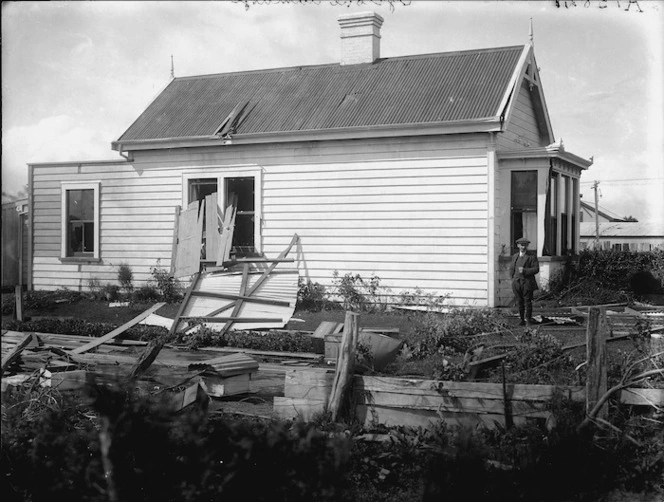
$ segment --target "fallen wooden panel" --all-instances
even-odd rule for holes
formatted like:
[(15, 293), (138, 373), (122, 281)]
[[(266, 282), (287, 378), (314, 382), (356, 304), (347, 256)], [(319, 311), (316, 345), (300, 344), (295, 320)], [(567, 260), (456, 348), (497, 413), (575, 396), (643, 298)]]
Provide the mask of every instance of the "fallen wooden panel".
[[(299, 274), (297, 268), (289, 264), (284, 264), (280, 269), (270, 272), (266, 279), (262, 279), (266, 270), (266, 265), (261, 263), (250, 265), (245, 290), (250, 291), (257, 285), (256, 289), (249, 295), (242, 295), (243, 273), (233, 269), (226, 272), (214, 272), (202, 274), (191, 295), (180, 317), (209, 317), (212, 312), (221, 313), (219, 317), (231, 314), (231, 309), (235, 308), (238, 302), (242, 303), (233, 317), (266, 319), (270, 321), (255, 322), (238, 324), (233, 323), (228, 329), (258, 329), (283, 328), (294, 313), (297, 297)], [(206, 322), (205, 325), (214, 330), (221, 330), (226, 325), (222, 322)]]
[(659, 407), (664, 406), (664, 389), (634, 388), (627, 388), (620, 391), (620, 402), (628, 405), (647, 406), (657, 406)]

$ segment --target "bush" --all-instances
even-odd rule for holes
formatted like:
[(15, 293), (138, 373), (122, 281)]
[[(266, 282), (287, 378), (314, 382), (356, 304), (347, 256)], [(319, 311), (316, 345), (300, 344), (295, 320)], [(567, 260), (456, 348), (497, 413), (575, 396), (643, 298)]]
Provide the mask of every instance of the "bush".
[(335, 287), (335, 294), (343, 300), (343, 306), (345, 310), (351, 310), (363, 312), (369, 312), (384, 311), (387, 307), (388, 301), (384, 295), (391, 291), (387, 288), (380, 286), (381, 279), (374, 274), (367, 281), (358, 274), (353, 275), (350, 271), (341, 277), (336, 269), (333, 273), (333, 283)]
[[(515, 383), (551, 385), (573, 385), (578, 384), (578, 375), (575, 369), (575, 361), (569, 352), (562, 351), (562, 344), (555, 336), (535, 330), (528, 330), (517, 335), (516, 341), (520, 344), (512, 351), (508, 352), (503, 362), (506, 369), (506, 380)], [(502, 369), (498, 368), (492, 371), (491, 381), (502, 381)]]
[(161, 298), (161, 296), (154, 285), (148, 284), (135, 289), (134, 289), (131, 295), (131, 300), (136, 303), (147, 303), (159, 301)]
[(581, 252), (577, 262), (568, 262), (563, 270), (552, 278), (548, 287), (550, 294), (562, 301), (569, 303), (575, 302), (590, 305), (633, 301), (634, 296), (661, 292), (664, 285), (664, 249), (659, 249), (648, 252), (633, 252), (606, 250), (594, 250), (586, 249)]
[(125, 263), (121, 263), (118, 269), (118, 281), (121, 288), (125, 290), (126, 293), (131, 293), (133, 289), (133, 274), (131, 268)]
[(316, 282), (312, 282), (311, 280), (304, 280), (304, 278), (300, 277), (298, 283), (297, 304), (296, 309), (317, 312), (322, 310), (328, 306), (329, 302), (326, 297), (325, 287)]
[[(80, 319), (57, 319), (43, 319), (27, 321), (21, 321), (11, 320), (6, 323), (6, 329), (14, 331), (47, 333), (58, 334), (69, 334), (93, 337), (100, 337), (110, 332), (119, 326), (109, 323), (90, 322)], [(139, 324), (131, 327), (123, 333), (123, 337), (130, 339), (144, 341), (148, 341), (159, 336), (162, 336), (169, 332), (165, 328), (157, 326), (143, 325)]]
[(218, 332), (203, 326), (195, 332), (190, 334), (181, 333), (177, 334), (177, 342), (186, 344), (190, 349), (206, 346), (232, 347), (257, 350), (300, 353), (305, 352), (313, 353), (322, 351), (322, 347), (318, 344), (321, 340), (314, 339), (307, 334), (273, 331), (268, 333), (257, 331), (228, 331), (222, 335)]
[(506, 326), (499, 313), (492, 309), (471, 309), (455, 308), (444, 314), (430, 312), (423, 314), (417, 322), (413, 331), (404, 338), (413, 358), (420, 359), (436, 354), (447, 355), (464, 354), (473, 343), (472, 335), (503, 330)]
[(182, 299), (181, 286), (179, 282), (170, 272), (163, 268), (157, 266), (151, 268), (151, 274), (155, 283), (155, 286), (162, 296), (163, 300), (169, 303), (176, 303)]

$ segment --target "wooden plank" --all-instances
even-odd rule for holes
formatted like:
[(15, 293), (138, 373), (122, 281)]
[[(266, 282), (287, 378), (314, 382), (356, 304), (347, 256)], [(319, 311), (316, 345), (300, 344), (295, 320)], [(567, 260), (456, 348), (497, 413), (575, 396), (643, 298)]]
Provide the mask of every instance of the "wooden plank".
[[(241, 297), (247, 296), (251, 296), (246, 294), (247, 290), (248, 283), (249, 277), (249, 264), (245, 263), (243, 266), (241, 283), (239, 292), (238, 297), (239, 295), (240, 299), (234, 301), (234, 306), (230, 318), (236, 318), (238, 315), (244, 303)], [(228, 320), (221, 330), (219, 334), (224, 334), (233, 324), (234, 321)]]
[(299, 399), (328, 400), (330, 395), (335, 374), (334, 370), (328, 370), (324, 372), (316, 371), (296, 370), (286, 371), (284, 383), (284, 396), (290, 398)]
[[(502, 383), (459, 382), (371, 376), (361, 376), (364, 391), (365, 390), (429, 396), (434, 395), (440, 395), (461, 398), (501, 399), (503, 394)], [(512, 400), (541, 401), (548, 401), (554, 396), (560, 393), (565, 397), (582, 403), (585, 397), (584, 387), (576, 387), (527, 384), (513, 384)]]
[(241, 394), (250, 393), (251, 373), (245, 373), (228, 377), (222, 377), (211, 375), (202, 375), (202, 382), (209, 396), (218, 398)]
[(327, 335), (339, 333), (343, 328), (343, 323), (339, 323), (335, 321), (322, 321), (315, 330), (312, 335), (313, 338), (323, 338)]
[(15, 318), (19, 321), (23, 321), (23, 304), (22, 285), (15, 285)]
[(200, 297), (204, 297), (225, 299), (236, 300), (240, 300), (244, 302), (260, 303), (261, 304), (283, 306), (290, 306), (290, 302), (282, 300), (280, 300), (248, 296), (235, 295), (229, 294), (202, 291), (193, 291), (191, 296)]
[[(282, 322), (283, 318), (245, 318), (236, 316), (234, 317), (221, 317), (199, 316), (181, 316), (179, 320), (198, 320), (204, 322), (222, 323), (223, 322), (231, 325), (235, 323), (255, 323), (262, 322), (269, 323)], [(224, 333), (224, 328), (219, 333), (220, 335)]]
[(107, 334), (97, 338), (90, 342), (82, 346), (76, 348), (69, 352), (73, 354), (80, 354), (111, 340), (138, 323), (160, 308), (165, 305), (165, 302), (161, 302), (154, 305), (131, 320)]
[[(33, 333), (28, 333), (7, 355), (2, 357), (1, 370), (1, 374), (4, 374), (5, 370), (17, 359), (18, 359), (22, 352), (33, 340)], [(3, 332), (3, 347), (5, 344), (5, 335)]]
[(237, 207), (237, 196), (233, 193), (229, 200), (229, 204), (224, 212), (220, 238), (216, 264), (220, 266), (229, 260), (232, 244)]
[(205, 260), (216, 260), (219, 250), (221, 237), (220, 232), (220, 210), (217, 203), (218, 194), (215, 191), (214, 193), (207, 195), (205, 199)]
[(201, 277), (200, 272), (197, 272), (194, 277), (189, 287), (186, 292), (184, 297), (181, 303), (170, 330), (170, 335), (176, 334), (178, 326), (180, 322), (180, 317), (186, 308), (190, 298), (199, 281)]
[(181, 212), (178, 227), (178, 240), (176, 256), (174, 276), (177, 278), (191, 275), (200, 271), (200, 264), (203, 220), (199, 212), (199, 202), (195, 201), (190, 204), (186, 210)]
[(298, 399), (275, 396), (273, 403), (273, 411), (276, 417), (287, 420), (296, 420), (311, 421), (318, 414), (325, 413), (326, 401), (322, 400)]
[[(607, 392), (607, 386), (606, 345), (605, 341), (608, 328), (604, 309), (591, 307), (589, 311), (587, 326), (586, 340), (587, 346), (587, 360), (588, 362), (586, 380), (586, 412), (588, 413), (593, 409), (600, 399)], [(605, 419), (608, 413), (608, 407), (604, 405), (598, 413), (597, 417)]]
[(323, 356), (320, 354), (313, 353), (295, 352), (270, 351), (244, 348), (230, 347), (206, 347), (206, 351), (213, 351), (237, 353), (243, 353), (264, 356), (279, 357), (310, 360), (320, 360)]
[(620, 397), (620, 402), (628, 405), (645, 406), (664, 406), (664, 389), (644, 388), (627, 388), (621, 390)]
[(175, 273), (175, 266), (177, 258), (178, 237), (179, 231), (179, 226), (181, 207), (180, 205), (175, 205), (174, 227), (171, 256), (170, 272), (173, 276)]

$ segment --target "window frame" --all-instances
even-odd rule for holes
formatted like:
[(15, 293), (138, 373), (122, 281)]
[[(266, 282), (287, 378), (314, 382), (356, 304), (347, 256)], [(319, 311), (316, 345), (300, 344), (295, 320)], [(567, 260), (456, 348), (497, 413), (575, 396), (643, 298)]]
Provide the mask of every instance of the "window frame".
[(226, 178), (254, 178), (254, 246), (257, 253), (262, 255), (263, 249), (262, 231), (263, 213), (262, 208), (263, 174), (262, 167), (255, 166), (233, 166), (229, 167), (213, 166), (198, 169), (182, 174), (182, 199), (186, 208), (191, 201), (189, 199), (189, 184), (190, 180), (199, 179), (217, 179), (217, 192), (218, 198), (217, 202), (221, 210), (224, 212), (228, 203), (226, 195)]
[[(100, 181), (89, 181), (85, 182), (61, 182), (61, 246), (60, 259), (68, 261), (81, 261), (100, 260)], [(94, 225), (93, 236), (93, 241), (94, 249), (92, 253), (72, 255), (68, 255), (68, 209), (67, 204), (68, 196), (68, 192), (75, 190), (93, 190), (93, 221)]]

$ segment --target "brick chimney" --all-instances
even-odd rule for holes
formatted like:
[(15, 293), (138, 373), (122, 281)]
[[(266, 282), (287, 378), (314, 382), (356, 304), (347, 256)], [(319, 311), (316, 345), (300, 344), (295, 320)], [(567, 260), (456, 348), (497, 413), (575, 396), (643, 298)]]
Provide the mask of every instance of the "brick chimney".
[(381, 16), (373, 12), (361, 12), (358, 13), (340, 16), (338, 20), (341, 30), (341, 65), (348, 65), (364, 63), (372, 63), (380, 57), (380, 29), (384, 20)]

